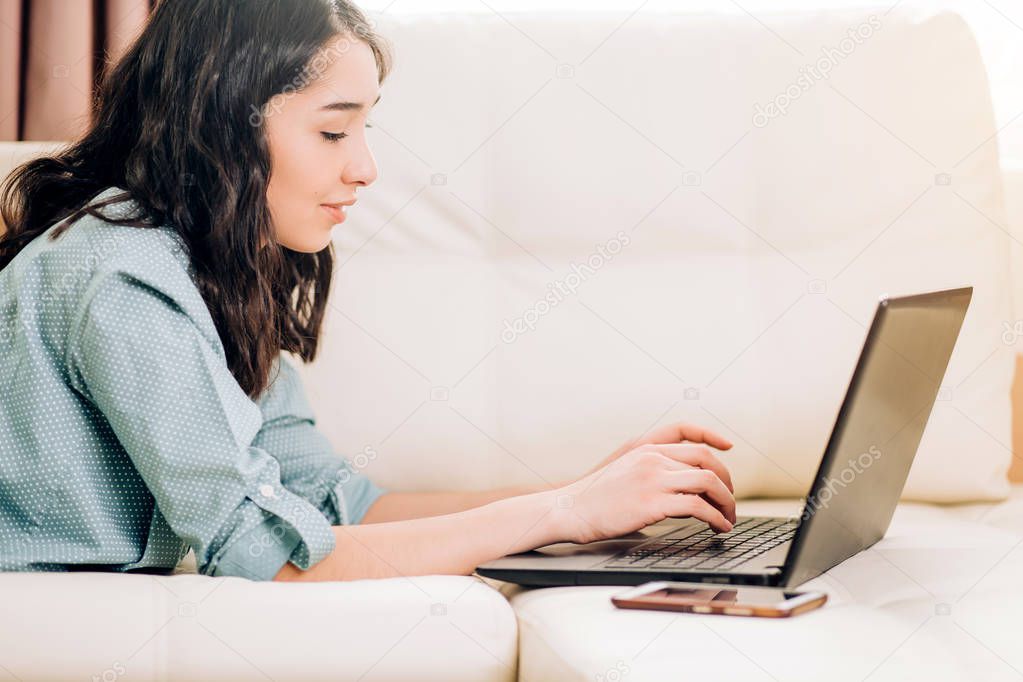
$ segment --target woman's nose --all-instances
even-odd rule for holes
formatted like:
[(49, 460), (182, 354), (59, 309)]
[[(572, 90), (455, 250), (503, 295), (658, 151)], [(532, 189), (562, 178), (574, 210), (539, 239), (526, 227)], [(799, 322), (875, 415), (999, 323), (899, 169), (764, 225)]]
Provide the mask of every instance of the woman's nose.
[(378, 173), (376, 161), (367, 143), (364, 142), (348, 161), (345, 167), (342, 180), (347, 184), (352, 185), (370, 186), (376, 180)]

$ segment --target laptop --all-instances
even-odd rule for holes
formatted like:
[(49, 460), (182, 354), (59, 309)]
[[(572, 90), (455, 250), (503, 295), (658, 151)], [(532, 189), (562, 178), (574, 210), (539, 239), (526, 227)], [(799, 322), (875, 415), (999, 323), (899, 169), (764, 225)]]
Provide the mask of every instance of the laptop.
[(629, 535), (585, 544), (558, 543), (485, 563), (476, 569), (480, 575), (525, 585), (540, 586), (579, 585), (634, 585), (660, 580), (793, 587), (817, 576), (877, 542), (885, 534), (900, 497), (972, 297), (972, 286), (900, 297), (881, 297), (817, 472), (800, 515), (792, 518), (740, 516), (729, 533), (715, 533), (702, 520), (669, 518)]

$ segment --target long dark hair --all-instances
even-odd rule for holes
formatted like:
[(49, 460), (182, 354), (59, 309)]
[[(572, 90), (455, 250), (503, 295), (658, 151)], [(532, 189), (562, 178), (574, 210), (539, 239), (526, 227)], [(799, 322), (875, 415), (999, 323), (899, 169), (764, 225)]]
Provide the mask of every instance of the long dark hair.
[[(59, 221), (53, 240), (85, 213), (134, 228), (170, 224), (185, 241), (199, 288), (222, 339), (230, 372), (251, 398), (265, 390), (275, 357), (283, 350), (297, 354), (305, 363), (314, 359), (332, 277), (333, 247), (311, 254), (293, 252), (275, 243), (266, 195), (272, 164), (261, 113), (273, 97), (308, 86), (311, 66), (331, 41), (357, 40), (366, 43), (375, 54), (380, 83), (387, 77), (391, 62), (389, 49), (360, 10), (346, 0), (160, 0), (139, 37), (103, 80), (94, 101), (90, 128), (80, 139), (56, 154), (31, 161), (14, 170), (0, 190), (0, 213), (9, 230), (0, 237), (0, 266), (2, 270), (28, 243)], [(98, 212), (100, 207), (131, 197), (141, 213), (116, 220)], [(129, 193), (87, 206), (97, 194), (114, 185)]]

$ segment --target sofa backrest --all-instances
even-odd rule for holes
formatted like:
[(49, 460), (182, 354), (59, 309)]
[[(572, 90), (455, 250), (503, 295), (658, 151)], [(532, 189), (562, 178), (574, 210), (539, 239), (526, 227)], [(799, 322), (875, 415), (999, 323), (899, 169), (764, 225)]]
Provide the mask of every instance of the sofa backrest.
[(336, 232), (337, 268), (323, 345), (316, 363), (302, 369), (319, 424), (340, 452), (388, 489), (441, 489), (551, 482), (580, 473), (624, 441), (658, 424), (684, 420), (719, 430), (737, 443), (723, 458), (733, 470), (738, 496), (805, 494), (832, 426), (879, 296), (972, 285), (974, 299), (907, 485), (906, 498), (940, 501), (996, 498), (1006, 493), (1011, 419), (1009, 388), (1017, 347), (1010, 254), (1021, 255), (1007, 229), (993, 115), (982, 63), (970, 29), (954, 14), (882, 9), (747, 16), (702, 13), (439, 15), (381, 16), (380, 28), (396, 46), (396, 69), (371, 120), (380, 178)]
[[(7, 177), (12, 170), (26, 161), (52, 152), (67, 143), (59, 142), (43, 141), (45, 142), (0, 142), (0, 179)], [(0, 235), (5, 231), (5, 226), (0, 216)]]
[(906, 498), (944, 501), (998, 497), (1006, 493), (1014, 342), (1003, 342), (1007, 322), (1015, 319), (1009, 276), (1010, 249), (992, 109), (983, 64), (970, 28), (955, 14), (879, 9), (765, 14), (640, 12), (632, 16), (531, 13), (384, 16), (379, 27), (396, 45), (396, 69), (371, 120), (381, 176), (336, 235), (338, 266), (322, 357), (304, 373), (323, 428), (341, 450), (387, 487), (430, 489), (552, 481), (583, 471), (628, 437), (669, 421), (688, 420), (726, 433), (737, 445), (728, 455), (739, 495), (805, 495), (829, 435), (879, 296), (973, 285), (974, 299), (906, 488)]

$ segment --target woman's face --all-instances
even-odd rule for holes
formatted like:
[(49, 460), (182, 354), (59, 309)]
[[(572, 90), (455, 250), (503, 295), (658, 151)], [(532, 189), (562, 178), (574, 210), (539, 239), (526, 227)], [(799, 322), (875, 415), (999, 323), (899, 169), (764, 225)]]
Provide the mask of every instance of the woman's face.
[(329, 245), (333, 226), (345, 220), (344, 210), (355, 201), (357, 190), (374, 182), (377, 176), (376, 163), (366, 141), (366, 121), (371, 108), (379, 98), (378, 71), (372, 50), (363, 42), (335, 36), (303, 72), (310, 84), (297, 92), (289, 89), (272, 99), (264, 109), (264, 118), (271, 156), (271, 173), (267, 195), (276, 240), (283, 246), (294, 251), (309, 253), (321, 251)]

